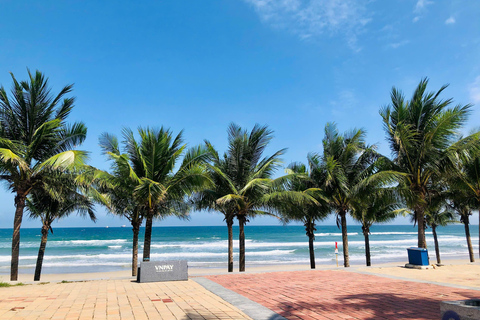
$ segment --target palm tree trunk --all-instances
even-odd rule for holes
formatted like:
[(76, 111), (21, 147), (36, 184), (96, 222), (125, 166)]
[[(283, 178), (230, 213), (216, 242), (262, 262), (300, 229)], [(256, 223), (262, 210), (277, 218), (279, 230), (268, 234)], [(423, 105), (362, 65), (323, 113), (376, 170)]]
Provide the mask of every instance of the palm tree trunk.
[(469, 228), (469, 218), (468, 213), (463, 217), (463, 221), (462, 221), (464, 224), (466, 237), (468, 248), (470, 258), (470, 262), (474, 262), (475, 261), (474, 256), (473, 248), (472, 246), (470, 233)]
[(303, 225), (305, 225), (306, 233), (309, 239), (309, 245), (310, 263), (311, 269), (315, 269), (316, 267), (315, 263), (314, 244), (315, 237), (314, 233), (315, 227), (315, 223), (312, 221), (308, 221)]
[(151, 241), (152, 229), (153, 217), (153, 213), (147, 217), (146, 222), (145, 231), (144, 242), (143, 257), (143, 261), (149, 261), (150, 259), (150, 249)]
[(369, 227), (367, 226), (362, 226), (362, 230), (364, 235), (365, 243), (366, 264), (366, 266), (371, 266), (371, 255), (369, 241)]
[(239, 222), (239, 271), (244, 273), (245, 269), (245, 239), (244, 228), (246, 220), (246, 218), (242, 215), (241, 214), (238, 218)]
[(12, 247), (11, 256), (12, 254), (11, 263), (11, 270), (10, 281), (17, 281), (18, 277), (19, 250), (20, 240), (20, 231), (23, 215), (27, 193), (24, 191), (18, 190), (15, 199), (15, 204), (16, 208), (15, 212), (13, 233), (12, 238)]
[(46, 247), (48, 235), (49, 227), (49, 225), (45, 224), (44, 224), (41, 231), (42, 235), (40, 246), (38, 253), (34, 277), (34, 281), (40, 281), (41, 273), (43, 262), (44, 255)]
[(434, 224), (432, 224), (432, 231), (434, 239), (435, 249), (436, 254), (437, 264), (441, 264), (441, 261), (439, 248), (438, 239), (436, 231), (436, 225)]
[(343, 250), (344, 262), (344, 267), (350, 267), (349, 261), (348, 246), (347, 224), (346, 217), (346, 213), (347, 212), (344, 211), (340, 212), (341, 219), (342, 235)]
[(315, 269), (316, 268), (315, 263), (314, 246), (314, 236), (310, 235), (309, 236), (309, 245), (310, 261), (310, 265), (311, 269)]
[(233, 272), (233, 225), (233, 216), (232, 218), (228, 218), (226, 219), (228, 232), (228, 272)]
[(416, 216), (417, 214), (418, 234), (418, 247), (421, 248), (427, 248), (426, 244), (425, 233), (425, 222), (424, 211), (422, 207), (420, 210), (420, 208), (415, 211)]
[(136, 222), (138, 223), (132, 223), (133, 236), (132, 251), (132, 276), (136, 276), (137, 275), (138, 265), (138, 240), (140, 225), (140, 223)]

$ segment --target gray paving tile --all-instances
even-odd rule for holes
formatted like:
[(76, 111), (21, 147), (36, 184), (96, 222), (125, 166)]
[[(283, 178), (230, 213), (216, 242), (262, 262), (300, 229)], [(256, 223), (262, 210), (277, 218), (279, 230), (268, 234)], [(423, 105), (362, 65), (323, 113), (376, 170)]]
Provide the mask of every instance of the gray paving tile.
[(287, 319), (267, 308), (235, 292), (231, 290), (227, 289), (220, 285), (208, 279), (200, 277), (190, 278), (201, 285), (206, 289), (217, 295), (223, 299), (236, 307), (249, 316), (255, 320), (287, 320)]

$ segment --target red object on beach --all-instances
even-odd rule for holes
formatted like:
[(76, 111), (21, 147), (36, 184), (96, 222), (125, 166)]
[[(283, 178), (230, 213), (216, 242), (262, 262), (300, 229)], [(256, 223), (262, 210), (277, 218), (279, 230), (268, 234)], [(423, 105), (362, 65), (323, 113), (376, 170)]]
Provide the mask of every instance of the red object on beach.
[(335, 244), (335, 249), (338, 250), (337, 243), (336, 241)]

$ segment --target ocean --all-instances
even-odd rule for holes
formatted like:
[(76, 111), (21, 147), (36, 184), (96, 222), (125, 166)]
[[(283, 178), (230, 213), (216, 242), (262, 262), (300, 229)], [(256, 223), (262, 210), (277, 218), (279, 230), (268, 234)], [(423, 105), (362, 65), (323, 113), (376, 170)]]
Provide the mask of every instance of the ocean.
[[(49, 235), (43, 266), (42, 273), (75, 273), (129, 270), (131, 265), (132, 232), (130, 226), (114, 228), (54, 228), (54, 234)], [(187, 259), (189, 267), (226, 268), (227, 262), (227, 226), (192, 227), (153, 227), (151, 260), (170, 259)], [(303, 226), (251, 226), (247, 225), (245, 229), (246, 239), (246, 266), (258, 266), (288, 264), (309, 264), (308, 240)], [(416, 246), (417, 236), (416, 229), (411, 225), (374, 225), (371, 229), (370, 241), (372, 258), (372, 265), (388, 262), (407, 262), (407, 253), (406, 248)], [(339, 264), (343, 264), (341, 232), (336, 226), (325, 226), (319, 225), (316, 232), (315, 249), (316, 264), (335, 266), (335, 242), (338, 242), (339, 256)], [(468, 262), (468, 252), (463, 225), (452, 225), (438, 228), (441, 255), (443, 259), (463, 259)], [(40, 228), (21, 229), (20, 264), (20, 273), (33, 273), (41, 237)], [(348, 229), (350, 261), (352, 265), (365, 265), (364, 239), (360, 226), (350, 225)], [(0, 229), (0, 274), (10, 274), (10, 262), (12, 229)], [(431, 230), (427, 230), (427, 243), (431, 262), (435, 261), (435, 252)], [(478, 256), (478, 226), (470, 226), (475, 255)], [(238, 240), (234, 240), (234, 258), (236, 267), (238, 259)], [(139, 244), (139, 260), (142, 256), (143, 231), (142, 227)], [(238, 227), (234, 226), (234, 239), (238, 239)]]

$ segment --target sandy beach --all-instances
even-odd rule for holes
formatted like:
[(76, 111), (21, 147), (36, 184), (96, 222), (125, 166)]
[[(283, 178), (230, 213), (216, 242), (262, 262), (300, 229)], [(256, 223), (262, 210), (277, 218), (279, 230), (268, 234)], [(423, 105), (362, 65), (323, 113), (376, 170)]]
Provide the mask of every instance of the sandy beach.
[[(122, 271), (97, 272), (89, 273), (80, 273), (42, 274), (40, 282), (82, 281), (91, 280), (107, 280), (128, 279), (130, 278), (135, 279), (131, 275), (131, 270), (124, 270)], [(290, 265), (251, 266), (247, 266), (247, 273), (279, 272), (280, 271), (295, 271), (308, 270), (310, 269), (309, 265), (303, 264), (292, 264)], [(226, 268), (207, 268), (189, 267), (188, 273), (190, 277), (210, 275), (228, 274)], [(19, 272), (18, 282), (36, 284), (33, 280), (33, 274), (26, 274)], [(343, 267), (327, 266), (321, 266), (318, 270), (339, 269)], [(0, 275), (0, 282), (9, 282), (9, 275)], [(233, 273), (238, 273), (238, 267), (236, 267)]]
[[(353, 265), (349, 268), (345, 268), (340, 265), (338, 267), (334, 266), (317, 265), (316, 270), (332, 270), (375, 274), (394, 278), (435, 282), (440, 283), (448, 283), (466, 286), (480, 287), (480, 262), (469, 263), (464, 260), (445, 260), (443, 266), (438, 266), (432, 267), (426, 270), (418, 270), (405, 268), (405, 263), (392, 262), (374, 265), (370, 267), (359, 265)], [(87, 273), (80, 273), (42, 274), (40, 282), (82, 281), (103, 280), (134, 279), (131, 275), (131, 270), (124, 270), (122, 271), (101, 272)], [(306, 264), (290, 264), (286, 265), (252, 266), (247, 266), (245, 274), (255, 273), (294, 271), (305, 271), (310, 270), (310, 266)], [(230, 274), (224, 268), (207, 268), (189, 267), (188, 271), (189, 277)], [(33, 282), (33, 274), (19, 273), (19, 277), (18, 282), (29, 284), (35, 284), (39, 282)], [(9, 275), (0, 275), (0, 282), (9, 282)], [(239, 274), (237, 265), (232, 274)]]
[(390, 264), (382, 266), (372, 267), (355, 267), (353, 272), (360, 272), (369, 274), (373, 274), (381, 276), (386, 276), (397, 279), (404, 279), (429, 282), (443, 284), (450, 284), (460, 286), (480, 288), (480, 262), (469, 263), (461, 260), (447, 260), (443, 266), (438, 266), (425, 270), (421, 270), (405, 268), (404, 265), (396, 264)]

